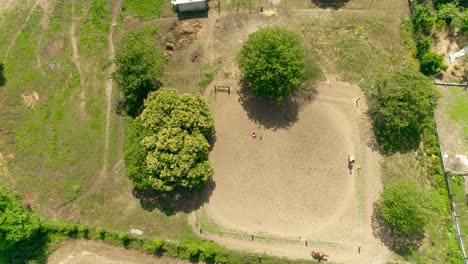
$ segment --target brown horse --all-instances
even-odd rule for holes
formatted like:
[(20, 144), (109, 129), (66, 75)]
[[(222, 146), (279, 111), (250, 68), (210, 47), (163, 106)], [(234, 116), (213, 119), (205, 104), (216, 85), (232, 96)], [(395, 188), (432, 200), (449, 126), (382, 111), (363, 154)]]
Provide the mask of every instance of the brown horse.
[(321, 252), (312, 251), (311, 254), (312, 258), (319, 261), (319, 262), (323, 260), (326, 261), (329, 256), (330, 255), (325, 254)]

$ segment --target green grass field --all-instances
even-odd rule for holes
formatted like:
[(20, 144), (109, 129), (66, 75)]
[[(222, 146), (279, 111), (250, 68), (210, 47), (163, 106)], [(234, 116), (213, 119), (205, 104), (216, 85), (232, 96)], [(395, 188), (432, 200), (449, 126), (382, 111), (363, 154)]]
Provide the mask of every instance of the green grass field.
[[(45, 13), (38, 5), (14, 44), (6, 61), (6, 86), (0, 89), (0, 124), (0, 151), (7, 159), (9, 175), (0, 175), (0, 179), (22, 196), (25, 203), (30, 204), (34, 210), (47, 217), (63, 217), (120, 232), (135, 228), (143, 229), (145, 237), (161, 236), (177, 240), (191, 235), (184, 213), (168, 217), (157, 210), (147, 211), (140, 206), (139, 200), (132, 196), (132, 185), (123, 173), (122, 147), (124, 120), (114, 112), (121, 94), (117, 89), (113, 90), (109, 137), (109, 174), (115, 178), (100, 186), (98, 191), (83, 201), (78, 210), (70, 215), (60, 215), (60, 208), (72, 202), (89, 187), (100, 174), (103, 162), (105, 125), (105, 82), (108, 75), (109, 57), (108, 36), (110, 28), (112, 1), (104, 0), (92, 1), (78, 1), (75, 8), (76, 22), (76, 36), (78, 44), (79, 60), (83, 74), (83, 87), (85, 96), (84, 107), (80, 106), (80, 76), (72, 57), (73, 52), (70, 40), (70, 27), (72, 19), (71, 3), (57, 2), (50, 14), (50, 23), (43, 29), (40, 22)], [(4, 55), (10, 41), (23, 24), (31, 6), (24, 6), (7, 14), (0, 27), (0, 34), (6, 41), (0, 43), (0, 54)], [(36, 92), (39, 99), (32, 108), (23, 103), (22, 95), (29, 95)], [(124, 27), (119, 25), (116, 36), (120, 36)], [(39, 68), (37, 57), (42, 64)], [(156, 12), (147, 10), (148, 14)]]
[[(451, 118), (462, 127), (463, 131), (463, 135), (465, 139), (468, 139), (468, 93), (460, 89), (451, 89), (451, 95), (453, 99), (453, 104), (449, 107), (448, 112)], [(465, 140), (465, 144), (468, 144), (468, 140)]]

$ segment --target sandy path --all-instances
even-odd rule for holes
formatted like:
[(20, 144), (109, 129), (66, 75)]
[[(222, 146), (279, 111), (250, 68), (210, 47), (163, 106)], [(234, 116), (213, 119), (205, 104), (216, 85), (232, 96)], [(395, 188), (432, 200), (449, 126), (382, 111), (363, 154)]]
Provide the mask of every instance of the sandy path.
[(72, 0), (72, 15), (69, 34), (73, 52), (73, 60), (76, 67), (78, 71), (80, 79), (80, 105), (83, 110), (85, 106), (85, 97), (84, 76), (80, 62), (80, 58), (78, 50), (78, 42), (76, 36), (76, 30), (77, 18), (75, 12), (76, 0)]
[[(36, 1), (33, 6), (32, 6), (30, 11), (27, 16), (25, 21), (21, 27), (10, 42), (9, 44), (6, 52), (3, 59), (3, 63), (5, 63), (6, 62), (9, 55), (11, 49), (14, 45), (18, 36), (19, 36), (29, 21), (30, 18), (32, 14), (35, 10), (38, 5), (39, 5), (39, 1)], [(8, 6), (7, 4), (6, 6)]]
[[(216, 124), (217, 140), (210, 156), (215, 172), (216, 187), (204, 209), (215, 224), (221, 226), (223, 230), (233, 230), (250, 234), (269, 235), (279, 238), (268, 242), (238, 240), (203, 233), (208, 238), (233, 248), (296, 258), (307, 258), (311, 249), (325, 251), (332, 255), (330, 261), (350, 263), (386, 263), (390, 254), (372, 234), (371, 219), (373, 203), (378, 197), (381, 186), (379, 171), (379, 156), (367, 146), (371, 133), (369, 121), (365, 115), (366, 109), (365, 100), (361, 100), (357, 110), (355, 100), (364, 96), (357, 87), (343, 83), (322, 82), (317, 86), (318, 94), (310, 103), (306, 103), (300, 107), (297, 121), (288, 128), (273, 130), (252, 122), (241, 105), (235, 92), (230, 95), (218, 93), (214, 109)], [(351, 152), (358, 158), (352, 176), (346, 165), (347, 156)], [(255, 131), (259, 138), (254, 140), (249, 137), (250, 131)], [(285, 242), (280, 239), (292, 239), (292, 242)], [(309, 248), (304, 246), (307, 239)], [(263, 109), (270, 113), (273, 109)], [(357, 247), (361, 247), (360, 255)]]
[(134, 250), (130, 250), (115, 246), (110, 245), (95, 241), (79, 240), (74, 240), (66, 243), (54, 251), (49, 257), (47, 261), (48, 264), (93, 264), (97, 263), (102, 264), (182, 264), (189, 263), (191, 262), (164, 257), (154, 257)]

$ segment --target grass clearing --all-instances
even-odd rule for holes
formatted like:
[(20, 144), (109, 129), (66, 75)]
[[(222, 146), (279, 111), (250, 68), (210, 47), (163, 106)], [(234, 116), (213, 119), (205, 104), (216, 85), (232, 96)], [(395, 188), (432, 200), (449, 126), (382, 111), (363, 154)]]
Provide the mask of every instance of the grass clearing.
[[(450, 93), (453, 99), (453, 104), (449, 107), (448, 112), (451, 118), (460, 125), (462, 126), (463, 130), (463, 135), (465, 139), (468, 138), (468, 93), (460, 89), (451, 89)], [(468, 141), (464, 140), (465, 144), (468, 144)]]
[(220, 69), (221, 64), (220, 61), (216, 61), (214, 65), (204, 65), (201, 70), (201, 75), (200, 79), (198, 83), (199, 91), (202, 95), (203, 94), (208, 85), (212, 82), (214, 78)]

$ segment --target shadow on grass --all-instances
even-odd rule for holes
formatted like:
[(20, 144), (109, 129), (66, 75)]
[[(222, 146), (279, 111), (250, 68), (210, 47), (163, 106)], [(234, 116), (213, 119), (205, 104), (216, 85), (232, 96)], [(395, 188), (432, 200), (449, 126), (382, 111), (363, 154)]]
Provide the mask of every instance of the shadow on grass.
[(140, 203), (143, 209), (147, 211), (152, 211), (157, 208), (159, 210), (164, 214), (168, 216), (173, 215), (179, 212), (189, 213), (198, 209), (205, 203), (208, 202), (216, 185), (214, 181), (210, 180), (204, 186), (199, 189), (192, 190), (180, 189), (174, 190), (170, 192), (163, 192), (152, 190), (144, 190), (134, 189), (132, 192), (135, 197), (140, 200)]
[(298, 121), (299, 112), (304, 105), (315, 99), (318, 93), (315, 87), (310, 84), (306, 84), (305, 87), (295, 94), (290, 96), (282, 101), (276, 101), (259, 98), (253, 94), (248, 86), (245, 82), (241, 81), (240, 86), (242, 88), (238, 91), (239, 101), (243, 108), (247, 113), (249, 119), (261, 126), (267, 129), (271, 129), (275, 130), (282, 129), (289, 129), (294, 123)]
[(374, 204), (374, 208), (372, 216), (372, 225), (373, 233), (374, 237), (378, 238), (388, 249), (402, 256), (406, 256), (411, 254), (411, 251), (416, 250), (420, 247), (424, 238), (424, 232), (410, 233), (412, 234), (402, 233), (394, 230), (387, 225), (382, 217), (378, 211), (376, 204)]
[(312, 3), (319, 7), (320, 8), (328, 8), (337, 9), (335, 10), (342, 8), (346, 5), (349, 0), (312, 0)]

